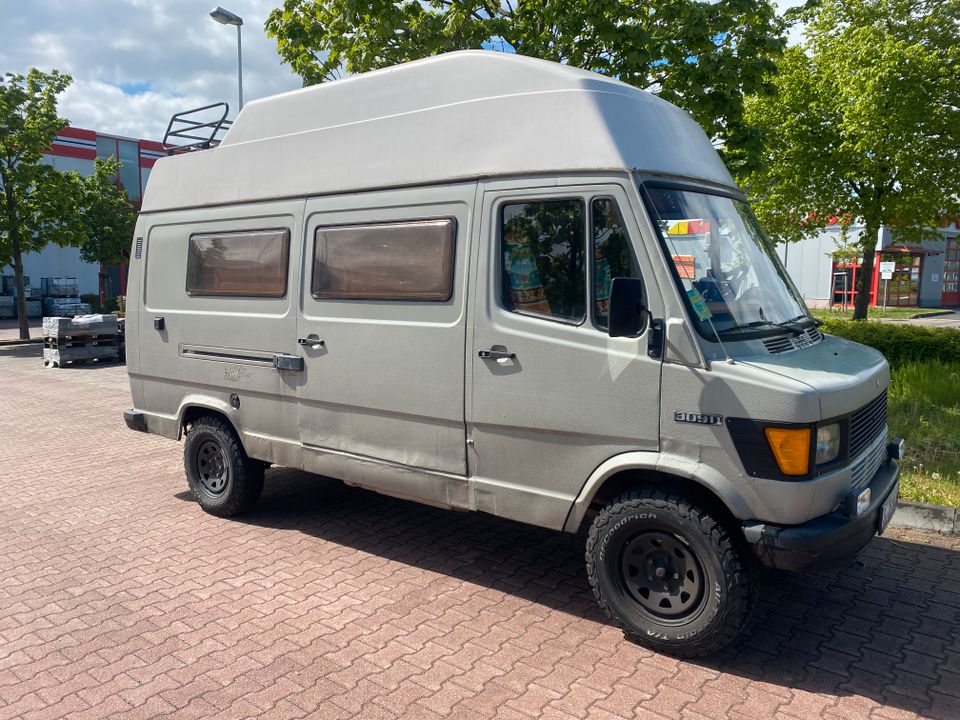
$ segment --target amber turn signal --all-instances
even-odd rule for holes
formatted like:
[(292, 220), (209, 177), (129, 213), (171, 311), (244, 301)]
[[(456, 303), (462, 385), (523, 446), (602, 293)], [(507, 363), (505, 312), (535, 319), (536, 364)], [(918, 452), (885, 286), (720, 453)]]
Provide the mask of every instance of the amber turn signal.
[(766, 427), (764, 432), (781, 472), (785, 475), (795, 476), (806, 475), (809, 470), (809, 466), (811, 447), (811, 428), (788, 428)]

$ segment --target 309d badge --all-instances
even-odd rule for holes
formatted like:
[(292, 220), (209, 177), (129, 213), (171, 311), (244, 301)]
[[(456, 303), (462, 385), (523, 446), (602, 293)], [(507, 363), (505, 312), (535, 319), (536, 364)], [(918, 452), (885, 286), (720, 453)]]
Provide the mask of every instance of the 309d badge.
[(706, 425), (723, 426), (723, 416), (719, 415), (690, 412), (676, 411), (674, 415), (675, 421)]

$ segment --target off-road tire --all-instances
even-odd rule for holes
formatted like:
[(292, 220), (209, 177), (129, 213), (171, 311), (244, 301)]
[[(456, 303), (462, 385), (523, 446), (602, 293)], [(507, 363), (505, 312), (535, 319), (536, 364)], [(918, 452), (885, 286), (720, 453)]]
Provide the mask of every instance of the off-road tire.
[[(611, 501), (592, 522), (586, 545), (586, 561), (588, 578), (599, 605), (630, 639), (658, 651), (680, 657), (701, 657), (717, 651), (736, 637), (748, 620), (757, 594), (756, 576), (748, 562), (744, 562), (730, 534), (716, 519), (678, 492), (656, 486), (646, 486), (625, 493)], [(650, 590), (639, 585), (662, 582), (661, 575), (639, 574), (651, 566), (657, 574), (664, 568), (664, 561), (673, 571), (674, 556), (683, 573), (680, 583), (687, 581), (686, 571), (700, 572), (700, 584), (689, 579), (689, 588), (698, 587), (696, 599), (689, 594), (685, 601), (693, 609), (684, 611), (680, 593), (667, 597), (674, 588), (649, 596)], [(666, 618), (655, 613), (672, 602), (681, 607), (662, 611), (689, 614)], [(670, 551), (665, 561), (656, 555), (658, 540)], [(650, 608), (657, 596), (667, 605)]]
[(184, 446), (184, 462), (187, 480), (197, 502), (207, 512), (218, 517), (230, 517), (246, 513), (256, 504), (262, 491), (264, 478), (264, 464), (248, 457), (232, 427), (223, 419), (211, 416), (204, 416), (195, 420), (188, 429)]

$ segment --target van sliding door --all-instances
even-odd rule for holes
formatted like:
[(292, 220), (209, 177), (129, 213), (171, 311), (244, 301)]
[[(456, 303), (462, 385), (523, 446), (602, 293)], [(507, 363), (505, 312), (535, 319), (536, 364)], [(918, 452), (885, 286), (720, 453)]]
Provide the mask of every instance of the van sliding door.
[[(460, 500), (445, 498), (451, 481), (465, 493), (466, 460), (463, 412), (466, 278), (470, 214), (476, 184), (385, 192), (307, 200), (298, 338), (306, 369), (298, 396), (305, 468), (394, 494), (458, 505)], [(447, 479), (432, 483), (433, 474)]]

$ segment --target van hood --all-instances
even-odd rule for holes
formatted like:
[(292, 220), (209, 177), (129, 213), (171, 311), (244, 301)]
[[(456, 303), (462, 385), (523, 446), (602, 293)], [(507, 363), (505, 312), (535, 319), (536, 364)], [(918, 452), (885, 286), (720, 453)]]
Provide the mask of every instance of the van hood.
[(817, 391), (820, 401), (821, 419), (828, 419), (850, 413), (864, 406), (889, 387), (889, 366), (883, 355), (875, 349), (830, 335), (824, 335), (822, 341), (809, 347), (776, 355), (750, 357), (737, 361), (747, 365), (798, 381)]

